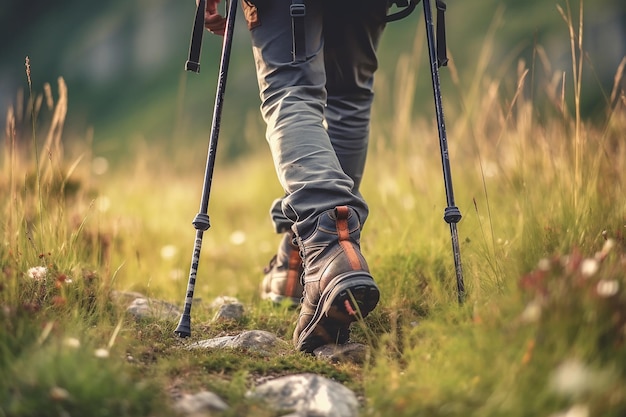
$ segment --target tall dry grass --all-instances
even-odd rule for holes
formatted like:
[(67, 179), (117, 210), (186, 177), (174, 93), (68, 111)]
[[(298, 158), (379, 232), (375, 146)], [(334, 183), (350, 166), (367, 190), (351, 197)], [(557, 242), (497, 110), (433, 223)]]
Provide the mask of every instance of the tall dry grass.
[[(445, 203), (434, 117), (410, 118), (411, 92), (400, 89), (381, 106), (392, 107), (398, 118), (376, 123), (374, 155), (370, 160), (369, 174), (375, 178), (365, 189), (373, 210), (367, 229), (366, 245), (375, 255), (377, 276), (382, 277), (383, 309), (372, 321), (387, 329), (378, 339), (378, 350), (364, 386), (374, 402), (368, 415), (429, 416), (621, 415), (626, 408), (623, 353), (624, 299), (626, 192), (624, 187), (626, 152), (622, 136), (626, 128), (626, 97), (623, 87), (626, 56), (617, 67), (612, 90), (606, 95), (606, 113), (601, 121), (584, 120), (581, 111), (582, 71), (590, 66), (583, 48), (582, 1), (576, 17), (568, 5), (559, 9), (571, 38), (572, 71), (552, 68), (543, 48), (536, 45), (536, 62), (517, 62), (515, 82), (493, 77), (485, 70), (492, 59), (495, 38), (487, 36), (468, 85), (460, 81), (452, 58), (449, 78), (457, 88), (443, 99), (456, 117), (447, 120), (453, 181), (459, 207), (464, 215), (459, 230), (468, 297), (465, 306), (456, 307), (452, 255), (442, 216)], [(420, 78), (426, 83), (427, 73), (400, 62), (402, 86), (412, 85)], [(406, 62), (420, 62), (420, 56), (405, 57)], [(598, 382), (588, 387), (583, 380)]]

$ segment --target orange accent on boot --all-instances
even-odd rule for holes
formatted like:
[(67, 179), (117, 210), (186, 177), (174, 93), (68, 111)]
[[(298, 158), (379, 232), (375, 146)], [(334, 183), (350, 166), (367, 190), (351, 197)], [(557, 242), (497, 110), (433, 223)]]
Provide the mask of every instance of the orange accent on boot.
[(300, 256), (297, 250), (291, 250), (289, 255), (287, 276), (286, 285), (285, 291), (287, 296), (294, 297), (298, 297), (301, 295), (295, 294), (298, 282), (300, 278), (299, 276), (299, 272), (301, 260)]
[(338, 206), (336, 209), (337, 220), (336, 221), (336, 225), (339, 243), (344, 251), (353, 270), (358, 270), (363, 269), (360, 259), (349, 238), (349, 231), (347, 219), (349, 212), (348, 206)]
[(351, 304), (349, 300), (345, 299), (344, 304), (346, 310), (349, 315), (356, 315), (356, 311), (353, 309)]

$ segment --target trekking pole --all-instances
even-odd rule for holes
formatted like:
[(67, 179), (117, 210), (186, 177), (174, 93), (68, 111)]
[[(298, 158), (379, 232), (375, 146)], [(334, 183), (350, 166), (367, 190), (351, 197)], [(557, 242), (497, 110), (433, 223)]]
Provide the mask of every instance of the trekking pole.
[[(224, 96), (231, 50), (237, 4), (237, 0), (229, 0), (225, 32), (223, 42), (215, 102), (202, 193), (200, 208), (192, 223), (196, 231), (195, 241), (193, 250), (184, 308), (181, 318), (175, 332), (181, 338), (189, 337), (191, 333), (191, 310), (204, 230), (210, 229), (210, 222), (208, 214), (208, 207), (216, 154)], [(204, 29), (204, 20), (205, 0), (199, 0), (192, 35), (189, 58), (185, 66), (187, 70), (199, 72), (199, 59), (201, 42)]]
[[(450, 228), (455, 267), (457, 287), (458, 302), (463, 304), (465, 293), (457, 229), (457, 224), (461, 219), (461, 212), (455, 205), (448, 151), (446, 131), (445, 127), (438, 67), (447, 65), (447, 60), (445, 52), (445, 32), (442, 21), (438, 23), (438, 38), (436, 47), (430, 0), (422, 0), (423, 4), (429, 55), (430, 67), (432, 79), (434, 98), (438, 129), (447, 206), (444, 211), (444, 220), (448, 223)], [(440, 0), (436, 0), (436, 5), (438, 12), (438, 20), (442, 18), (447, 5)]]

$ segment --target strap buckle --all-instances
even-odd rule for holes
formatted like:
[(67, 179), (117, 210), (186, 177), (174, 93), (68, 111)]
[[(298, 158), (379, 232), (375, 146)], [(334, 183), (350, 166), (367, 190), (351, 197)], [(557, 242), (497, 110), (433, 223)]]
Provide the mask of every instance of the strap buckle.
[(304, 17), (306, 14), (306, 6), (303, 4), (291, 4), (290, 7), (290, 16), (293, 17)]
[(292, 23), (292, 42), (293, 48), (292, 53), (294, 62), (306, 62), (306, 57), (305, 24), (306, 7), (303, 0), (292, 0), (290, 7), (290, 12)]

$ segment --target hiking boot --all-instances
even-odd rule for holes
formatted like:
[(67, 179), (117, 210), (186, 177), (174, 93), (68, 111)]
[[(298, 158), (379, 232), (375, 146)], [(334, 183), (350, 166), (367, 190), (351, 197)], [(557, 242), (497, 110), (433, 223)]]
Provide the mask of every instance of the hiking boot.
[(322, 214), (313, 233), (299, 241), (304, 261), (304, 294), (300, 313), (292, 339), (297, 349), (311, 354), (316, 348), (328, 344), (345, 344), (349, 338), (349, 328), (352, 322), (369, 314), (376, 307), (380, 296), (378, 288), (369, 272), (367, 264), (360, 251), (360, 224), (356, 211), (346, 206), (339, 206)]
[(270, 300), (278, 305), (285, 299), (289, 300), (293, 305), (298, 305), (301, 300), (303, 289), (301, 282), (301, 277), (303, 268), (298, 246), (294, 242), (294, 236), (292, 232), (287, 232), (284, 235), (277, 252), (271, 260), (269, 264), (264, 270), (265, 275), (260, 287), (261, 297), (265, 300)]

